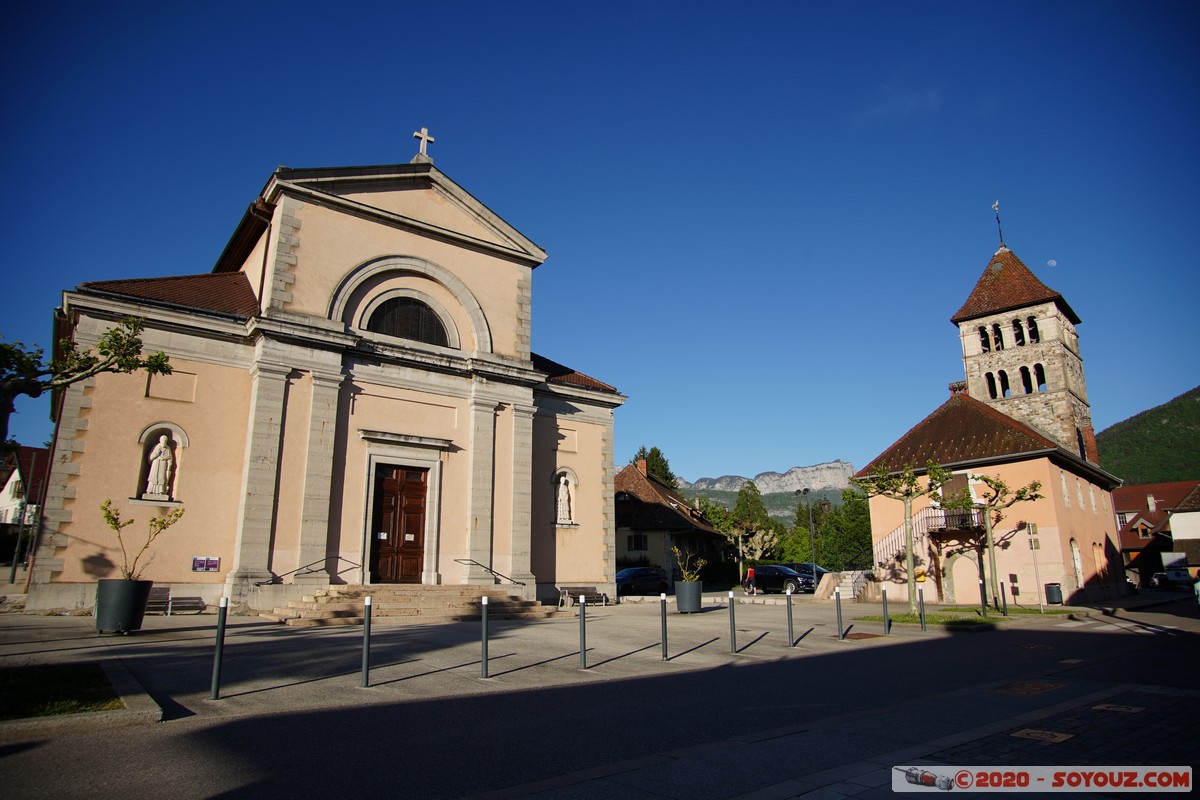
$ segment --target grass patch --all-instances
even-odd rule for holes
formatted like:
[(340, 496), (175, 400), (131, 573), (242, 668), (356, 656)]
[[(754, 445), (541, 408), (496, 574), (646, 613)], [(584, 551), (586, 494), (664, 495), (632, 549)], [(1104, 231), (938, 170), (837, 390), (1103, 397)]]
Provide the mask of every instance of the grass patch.
[[(1005, 616), (995, 609), (989, 609), (988, 615), (984, 617), (979, 606), (940, 606), (926, 613), (926, 622), (930, 625), (965, 627), (976, 625), (991, 625), (1005, 620)], [(920, 615), (906, 612), (889, 614), (889, 620), (894, 623), (920, 624)], [(1038, 610), (1009, 606), (1008, 610), (1009, 616), (1041, 615)], [(869, 615), (854, 618), (862, 621), (883, 622), (883, 615)], [(1048, 609), (1044, 615), (1068, 615), (1071, 611), (1062, 609)]]
[(98, 664), (74, 664), (31, 666), (0, 669), (0, 720), (123, 709), (124, 705)]

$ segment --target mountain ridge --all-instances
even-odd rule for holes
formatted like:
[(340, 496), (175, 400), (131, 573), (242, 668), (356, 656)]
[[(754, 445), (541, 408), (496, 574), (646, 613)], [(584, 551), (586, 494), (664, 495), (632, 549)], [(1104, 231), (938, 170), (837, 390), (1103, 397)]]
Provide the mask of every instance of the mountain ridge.
[(791, 493), (806, 488), (813, 490), (830, 489), (841, 490), (850, 486), (850, 478), (855, 472), (853, 465), (840, 459), (809, 466), (795, 466), (783, 473), (768, 471), (757, 474), (753, 479), (736, 475), (725, 475), (717, 478), (701, 477), (692, 483), (680, 478), (679, 485), (682, 490), (701, 491), (739, 491), (746, 482), (752, 480), (762, 494)]

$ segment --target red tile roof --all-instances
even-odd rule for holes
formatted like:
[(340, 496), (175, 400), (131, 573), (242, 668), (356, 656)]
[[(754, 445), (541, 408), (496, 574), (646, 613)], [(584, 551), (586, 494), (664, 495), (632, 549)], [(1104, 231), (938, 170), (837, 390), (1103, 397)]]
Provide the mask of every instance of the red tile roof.
[[(1139, 538), (1137, 531), (1140, 523), (1149, 527), (1152, 532), (1170, 532), (1170, 512), (1181, 508), (1190, 496), (1200, 497), (1200, 480), (1182, 481), (1120, 487), (1113, 491), (1114, 510), (1118, 513), (1124, 512), (1129, 515), (1125, 525), (1119, 531), (1123, 545), (1127, 539), (1131, 546), (1135, 546)], [(1155, 510), (1151, 511), (1148, 504), (1150, 495), (1155, 499)]]
[(921, 469), (931, 460), (940, 465), (946, 465), (988, 459), (1001, 459), (1020, 454), (1042, 452), (1059, 449), (1057, 444), (1028, 426), (963, 393), (956, 393), (859, 472), (856, 476), (866, 476), (879, 466), (895, 472), (911, 466)]
[(975, 318), (1046, 302), (1053, 300), (1073, 323), (1078, 324), (1080, 320), (1061, 295), (1045, 285), (1006, 247), (1001, 247), (989, 262), (967, 300), (951, 320), (955, 324)]
[(19, 471), (28, 503), (41, 505), (45, 498), (47, 486), (47, 469), (51, 452), (46, 448), (33, 447), (18, 445), (15, 451), (7, 454), (0, 466), (0, 489), (7, 483), (13, 472)]
[(242, 272), (228, 272), (166, 277), (100, 281), (79, 284), (77, 292), (111, 294), (150, 302), (233, 315), (244, 319), (258, 314), (259, 306), (248, 279)]
[(639, 501), (631, 511), (628, 527), (634, 530), (692, 531), (716, 535), (722, 535), (712, 525), (677, 492), (656, 479), (641, 472), (637, 465), (629, 464), (614, 477), (614, 495), (627, 494)]
[(613, 393), (618, 393), (615, 388), (596, 379), (553, 361), (533, 352), (531, 358), (534, 368), (549, 375), (546, 382), (564, 384)]

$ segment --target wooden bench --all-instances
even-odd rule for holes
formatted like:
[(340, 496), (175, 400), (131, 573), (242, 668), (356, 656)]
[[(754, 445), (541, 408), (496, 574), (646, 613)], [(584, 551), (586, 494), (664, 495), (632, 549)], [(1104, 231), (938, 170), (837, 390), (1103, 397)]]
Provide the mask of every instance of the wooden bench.
[(599, 591), (594, 587), (561, 587), (560, 592), (559, 609), (569, 608), (583, 600), (589, 605), (607, 605), (609, 601), (608, 594)]
[(199, 613), (206, 611), (207, 605), (201, 597), (197, 596), (181, 597), (173, 596), (170, 587), (160, 587), (156, 586), (151, 589), (150, 597), (146, 609), (146, 613), (159, 613), (169, 616), (176, 611), (193, 611)]

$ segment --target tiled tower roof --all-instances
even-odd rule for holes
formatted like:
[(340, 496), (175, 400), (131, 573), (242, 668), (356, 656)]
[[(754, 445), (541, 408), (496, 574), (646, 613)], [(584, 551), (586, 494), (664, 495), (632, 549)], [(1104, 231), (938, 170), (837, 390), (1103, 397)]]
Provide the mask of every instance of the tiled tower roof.
[(1080, 320), (1061, 295), (1041, 282), (1011, 250), (1002, 246), (991, 259), (967, 300), (950, 321), (956, 324), (975, 318), (1050, 301), (1055, 302), (1072, 323), (1079, 324)]

